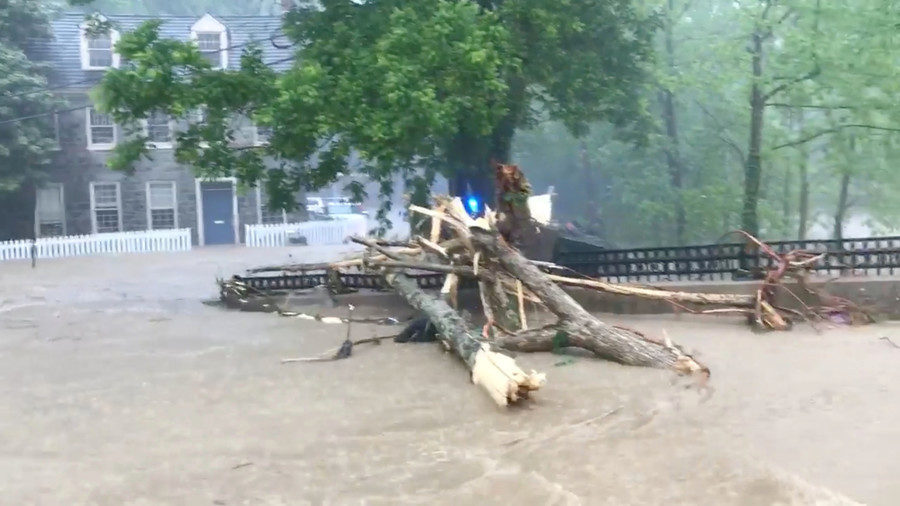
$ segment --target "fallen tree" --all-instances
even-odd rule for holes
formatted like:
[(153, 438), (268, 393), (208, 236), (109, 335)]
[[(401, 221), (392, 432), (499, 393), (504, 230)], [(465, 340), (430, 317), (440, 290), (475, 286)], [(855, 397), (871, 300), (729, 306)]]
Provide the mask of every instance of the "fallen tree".
[[(483, 388), (501, 407), (526, 397), (545, 382), (543, 373), (525, 373), (503, 350), (524, 352), (549, 351), (572, 346), (590, 351), (596, 356), (628, 365), (665, 368), (707, 380), (711, 371), (667, 337), (657, 339), (632, 329), (607, 324), (584, 309), (562, 286), (592, 289), (619, 296), (631, 296), (669, 302), (677, 307), (701, 314), (739, 313), (761, 329), (788, 329), (793, 316), (807, 319), (824, 318), (831, 311), (858, 312), (860, 308), (842, 299), (821, 297), (823, 305), (796, 310), (778, 306), (774, 298), (783, 278), (795, 278), (803, 289), (813, 292), (805, 282), (810, 266), (822, 257), (801, 250), (780, 254), (748, 235), (775, 264), (753, 295), (695, 293), (561, 275), (565, 269), (549, 263), (528, 260), (509, 241), (523, 236), (513, 228), (523, 220), (510, 219), (510, 210), (502, 223), (489, 208), (478, 220), (469, 216), (459, 198), (436, 198), (435, 208), (410, 206), (410, 211), (431, 219), (430, 237), (417, 236), (402, 242), (356, 237), (350, 239), (367, 247), (361, 256), (327, 264), (301, 264), (263, 267), (248, 272), (304, 273), (325, 270), (330, 285), (340, 286), (340, 270), (350, 268), (381, 276), (386, 284), (426, 317), (437, 331), (437, 336), (469, 369), (472, 381)], [(480, 330), (455, 310), (460, 278), (474, 279), (478, 288), (486, 322)], [(235, 307), (254, 307), (255, 293), (239, 280), (221, 283), (223, 300)], [(557, 319), (554, 323), (530, 330), (525, 313), (525, 300), (545, 309)], [(440, 297), (422, 291), (412, 277), (424, 272), (445, 275)], [(259, 308), (286, 316), (313, 318), (280, 309), (269, 298), (260, 298)], [(353, 344), (347, 336), (345, 354), (339, 348), (335, 355), (311, 360), (346, 359)], [(349, 319), (330, 318), (335, 324)]]
[(545, 375), (534, 371), (527, 373), (521, 370), (512, 358), (492, 350), (490, 343), (479, 338), (477, 332), (472, 332), (463, 318), (444, 301), (427, 294), (419, 288), (414, 281), (400, 273), (388, 272), (385, 276), (387, 283), (392, 287), (414, 307), (428, 316), (445, 345), (459, 357), (471, 372), (471, 381), (482, 387), (498, 405), (503, 406), (527, 397), (530, 391), (539, 389), (545, 380)]

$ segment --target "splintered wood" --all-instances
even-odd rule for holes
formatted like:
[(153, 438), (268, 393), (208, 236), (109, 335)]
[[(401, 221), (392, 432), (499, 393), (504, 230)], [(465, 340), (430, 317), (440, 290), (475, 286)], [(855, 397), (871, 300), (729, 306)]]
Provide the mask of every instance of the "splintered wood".
[(504, 354), (492, 351), (488, 344), (483, 344), (476, 353), (472, 373), (472, 382), (482, 387), (499, 406), (506, 406), (511, 402), (515, 402), (522, 398), (527, 398), (529, 393), (540, 388), (546, 382), (546, 375), (533, 370), (529, 373), (525, 373), (516, 363), (514, 359)]

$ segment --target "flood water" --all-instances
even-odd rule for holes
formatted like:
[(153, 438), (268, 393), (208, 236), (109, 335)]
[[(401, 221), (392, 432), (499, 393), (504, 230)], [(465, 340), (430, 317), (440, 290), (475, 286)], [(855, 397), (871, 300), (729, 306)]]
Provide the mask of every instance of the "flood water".
[[(529, 402), (503, 411), (470, 382), (463, 366), (435, 344), (358, 346), (350, 359), (338, 362), (280, 365), (281, 358), (316, 354), (341, 343), (346, 328), (266, 314), (231, 312), (201, 304), (216, 293), (214, 278), (238, 272), (242, 267), (289, 260), (315, 261), (334, 257), (340, 251), (212, 249), (183, 254), (74, 259), (40, 263), (33, 272), (27, 263), (0, 263), (0, 504), (741, 504), (897, 504), (900, 497), (900, 351), (879, 337), (890, 336), (900, 345), (900, 324), (815, 331), (802, 325), (787, 333), (753, 334), (739, 320), (601, 315), (603, 319), (657, 335), (664, 330), (712, 369), (711, 392), (703, 392), (666, 371), (621, 366), (589, 358), (525, 353), (515, 357), (523, 368), (547, 372), (548, 382)], [(394, 334), (398, 328), (355, 325), (355, 338)]]

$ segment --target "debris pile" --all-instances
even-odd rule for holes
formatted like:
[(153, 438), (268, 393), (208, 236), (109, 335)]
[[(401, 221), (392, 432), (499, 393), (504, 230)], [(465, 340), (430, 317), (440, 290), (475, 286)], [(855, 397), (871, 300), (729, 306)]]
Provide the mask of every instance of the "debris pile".
[[(513, 244), (532, 232), (520, 227), (535, 227), (534, 221), (512, 219), (487, 207), (481, 217), (472, 218), (459, 198), (435, 197), (433, 208), (410, 205), (409, 210), (430, 220), (430, 233), (401, 242), (354, 236), (351, 240), (367, 247), (358, 257), (329, 264), (276, 266), (256, 270), (291, 272), (326, 271), (327, 285), (333, 294), (340, 289), (340, 276), (349, 269), (377, 276), (427, 319), (434, 335), (468, 367), (473, 383), (483, 388), (498, 405), (505, 406), (526, 397), (545, 383), (545, 375), (536, 371), (524, 372), (505, 351), (521, 352), (550, 351), (571, 346), (587, 350), (599, 357), (628, 365), (666, 368), (698, 378), (702, 384), (709, 376), (710, 370), (666, 336), (656, 338), (622, 326), (608, 325), (583, 308), (563, 287), (579, 287), (620, 295), (667, 301), (677, 308), (700, 314), (743, 314), (755, 328), (786, 331), (794, 320), (841, 322), (872, 321), (864, 311), (852, 303), (813, 291), (805, 281), (812, 265), (822, 257), (801, 250), (780, 254), (747, 233), (745, 238), (775, 261), (754, 295), (680, 292), (642, 285), (612, 283), (582, 276), (569, 276), (566, 269), (551, 263), (528, 260)], [(352, 318), (319, 317), (283, 311), (263, 293), (236, 279), (220, 282), (222, 300), (234, 307), (277, 312), (284, 316), (312, 318), (335, 323), (358, 321)], [(463, 282), (478, 287), (485, 324), (475, 325), (458, 310), (458, 290)], [(556, 318), (553, 323), (535, 328), (525, 312), (526, 301)], [(311, 359), (289, 359), (285, 362), (340, 359), (349, 356), (353, 344), (348, 335), (342, 347)], [(809, 305), (780, 282), (786, 278), (794, 279), (802, 289), (820, 298), (821, 305)], [(426, 292), (416, 280), (429, 273), (444, 276), (439, 294)], [(802, 309), (793, 309), (777, 304), (776, 293), (781, 288), (799, 301)]]

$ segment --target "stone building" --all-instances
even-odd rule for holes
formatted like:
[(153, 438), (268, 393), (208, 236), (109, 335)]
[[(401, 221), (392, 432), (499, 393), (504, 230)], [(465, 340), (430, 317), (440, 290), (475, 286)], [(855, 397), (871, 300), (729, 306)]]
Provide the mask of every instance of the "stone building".
[[(56, 117), (59, 146), (49, 183), (36, 190), (33, 228), (36, 237), (175, 228), (191, 228), (195, 245), (241, 243), (244, 224), (285, 222), (299, 218), (282, 212), (267, 212), (265, 194), (258, 189), (239, 188), (234, 179), (207, 181), (196, 178), (191, 167), (178, 164), (174, 159), (172, 141), (180, 125), (161, 115), (150, 116), (144, 125), (145, 133), (153, 143), (152, 160), (140, 161), (132, 175), (113, 171), (105, 165), (112, 151), (125, 132), (108, 117), (93, 108), (88, 93), (110, 67), (119, 67), (120, 59), (112, 48), (122, 32), (134, 29), (151, 17), (130, 15), (111, 15), (105, 18), (116, 28), (108, 34), (92, 36), (87, 33), (84, 13), (66, 13), (52, 23), (53, 39), (35, 40), (29, 52), (33, 59), (47, 62), (52, 69), (49, 85), (70, 103)], [(280, 33), (281, 18), (277, 16), (214, 16), (207, 14), (200, 18), (163, 16), (160, 36), (180, 40), (195, 40), (203, 53), (218, 68), (238, 67), (242, 47), (258, 40), (266, 62), (279, 62), (272, 65), (278, 71), (287, 68), (292, 51), (287, 44), (273, 44), (272, 39)], [(244, 120), (237, 130), (237, 143), (246, 145), (265, 143), (265, 131)]]

